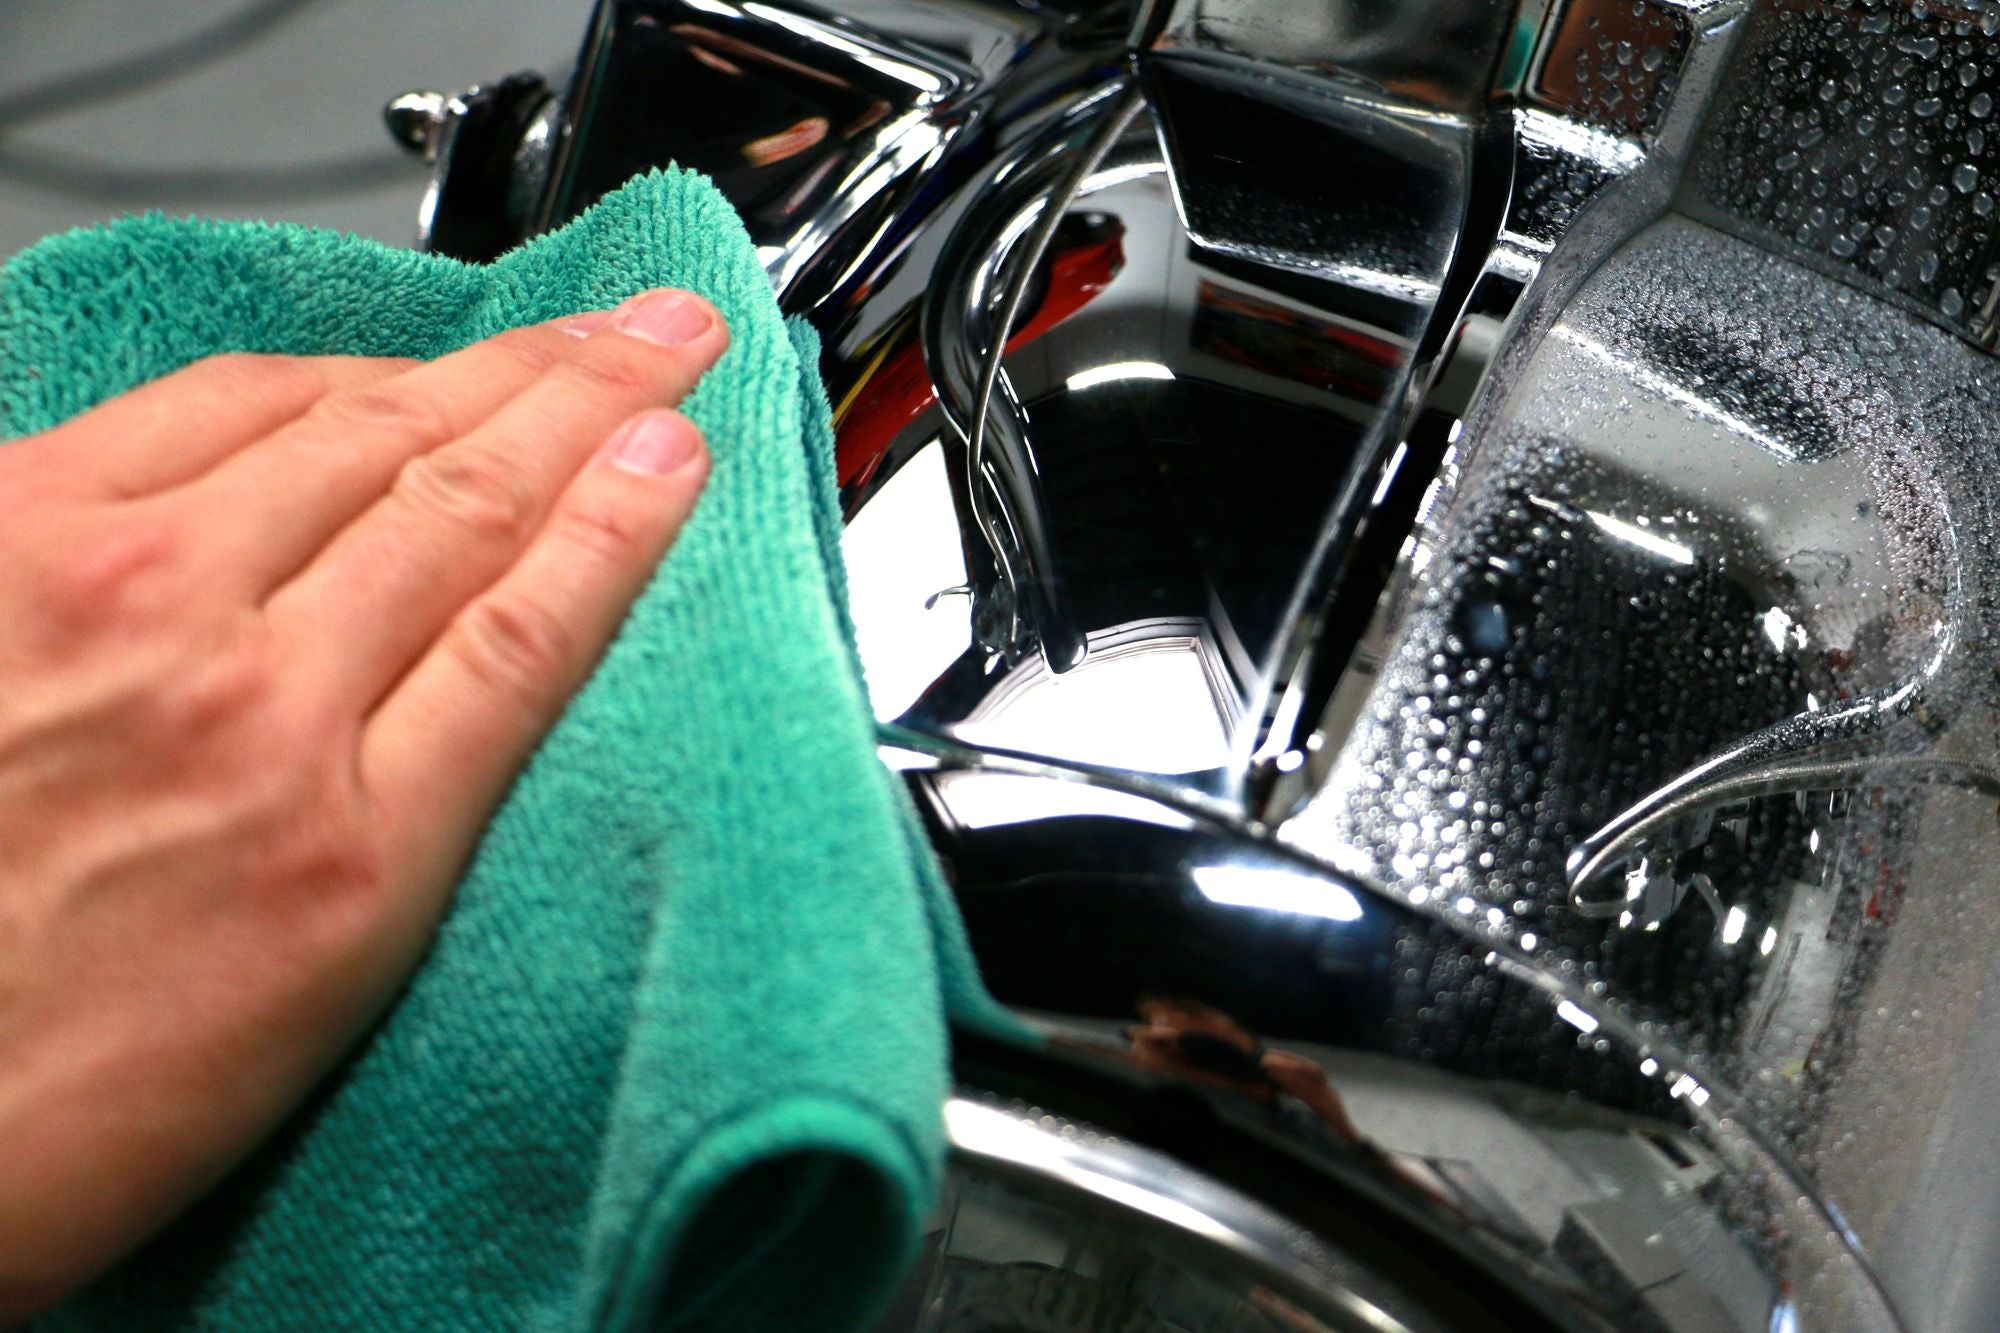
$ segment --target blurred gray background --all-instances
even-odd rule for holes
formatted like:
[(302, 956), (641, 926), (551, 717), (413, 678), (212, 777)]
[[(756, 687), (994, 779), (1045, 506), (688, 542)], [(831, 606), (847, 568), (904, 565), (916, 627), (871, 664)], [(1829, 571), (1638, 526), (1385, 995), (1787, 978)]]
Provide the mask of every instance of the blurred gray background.
[[(176, 0), (0, 0), (0, 259), (54, 231), (155, 208), (174, 214), (294, 220), (361, 233), (400, 245), (410, 244), (427, 169), (395, 148), (383, 128), (380, 106), (397, 93), (424, 87), (449, 92), (526, 68), (561, 76), (573, 63), (591, 12), (590, 0)], [(133, 70), (77, 79), (112, 64), (179, 47), (218, 27), (237, 30), (241, 45), (194, 44), (218, 56), (163, 81), (135, 87)]]

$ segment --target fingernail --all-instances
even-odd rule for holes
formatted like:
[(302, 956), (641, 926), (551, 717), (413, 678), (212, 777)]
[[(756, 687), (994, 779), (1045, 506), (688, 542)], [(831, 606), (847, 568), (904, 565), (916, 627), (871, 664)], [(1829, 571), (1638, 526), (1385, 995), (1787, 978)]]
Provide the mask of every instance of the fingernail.
[(696, 455), (699, 436), (690, 422), (671, 410), (657, 410), (637, 416), (623, 425), (607, 440), (606, 449), (610, 462), (623, 470), (644, 475), (665, 475), (686, 466)]
[(590, 311), (557, 321), (555, 327), (562, 332), (578, 338), (583, 338), (601, 327), (611, 319), (613, 311)]
[(662, 345), (670, 346), (683, 344), (697, 338), (710, 327), (712, 316), (707, 305), (680, 291), (665, 290), (646, 293), (619, 307), (614, 316), (613, 326), (623, 332)]

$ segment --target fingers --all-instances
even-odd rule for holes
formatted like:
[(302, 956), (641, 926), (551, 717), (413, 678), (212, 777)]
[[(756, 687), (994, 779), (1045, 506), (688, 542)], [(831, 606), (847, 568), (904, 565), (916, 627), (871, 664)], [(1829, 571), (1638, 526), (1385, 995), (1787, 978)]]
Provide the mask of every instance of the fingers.
[(321, 357), (307, 358), (236, 353), (210, 357), (111, 400), (48, 432), (9, 448), (15, 465), (42, 469), (55, 489), (83, 498), (130, 499), (169, 489), (203, 475), (217, 463), (301, 416), (328, 394), (365, 389), (417, 363), (403, 358)]
[(453, 884), (460, 860), (514, 775), (587, 677), (687, 519), (708, 473), (708, 457), (696, 428), (677, 412), (656, 408), (625, 423), (572, 482), (538, 537), (507, 573), (459, 613), (441, 638), (376, 709), (362, 733), (361, 764), (364, 785), (394, 829), (392, 854), (426, 872), (426, 883)]
[(727, 335), (713, 309), (697, 297), (664, 291), (629, 304), (574, 351), (462, 437), (404, 461), (384, 496), (336, 535), (297, 576), (268, 597), (264, 607), (281, 634), (302, 642), (337, 633), (340, 650), (322, 663), (331, 686), (365, 712), (430, 646), (471, 600), (510, 568), (542, 527), (556, 498), (612, 430), (646, 408), (676, 405), (727, 344)]
[(509, 330), (427, 364), (412, 363), (397, 376), (323, 396), (307, 411), (171, 497), (173, 503), (203, 517), (216, 567), (258, 601), (302, 568), (337, 533), (383, 495), (404, 463), (474, 430), (576, 348), (578, 340), (553, 324)]

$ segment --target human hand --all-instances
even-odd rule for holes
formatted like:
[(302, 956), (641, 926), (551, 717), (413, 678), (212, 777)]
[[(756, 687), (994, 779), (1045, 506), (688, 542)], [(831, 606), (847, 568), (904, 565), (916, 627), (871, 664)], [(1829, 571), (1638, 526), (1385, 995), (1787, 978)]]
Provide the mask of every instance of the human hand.
[(378, 359), (229, 356), (205, 361), (0, 451), (0, 1214), (0, 1325), (51, 1303), (166, 1223), (270, 1133), (386, 1005), (420, 959), (474, 843), (513, 776), (589, 672), (693, 507), (708, 471), (699, 432), (672, 408), (727, 345), (721, 321), (700, 299), (656, 292), (606, 314), (508, 332), (430, 364)]
[(1366, 1142), (1365, 1137), (1354, 1124), (1325, 1070), (1315, 1062), (1294, 1052), (1273, 1049), (1263, 1052), (1261, 1067), (1268, 1078), (1281, 1090), (1302, 1103), (1330, 1128), (1343, 1137), (1356, 1142)]

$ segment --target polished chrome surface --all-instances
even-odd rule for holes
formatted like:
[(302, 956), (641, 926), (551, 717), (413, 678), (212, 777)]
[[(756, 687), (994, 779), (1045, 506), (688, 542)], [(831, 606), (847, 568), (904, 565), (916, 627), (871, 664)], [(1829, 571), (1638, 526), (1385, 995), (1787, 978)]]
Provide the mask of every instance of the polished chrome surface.
[(1396, 1301), (1370, 1271), (1247, 1195), (1229, 1189), (1170, 1158), (1021, 1102), (1000, 1105), (960, 1097), (945, 1106), (945, 1123), (952, 1151), (951, 1174), (925, 1256), (910, 1276), (904, 1304), (881, 1327), (909, 1330), (1151, 1328), (1169, 1313), (1189, 1333), (1265, 1329), (1307, 1333), (1416, 1333), (1443, 1328), (1414, 1309), (1391, 1314)]
[(1267, 72), (1294, 71), (1386, 99), (1462, 116), (1480, 110), (1496, 82), (1514, 76), (1504, 63), (1510, 56), (1517, 65), (1533, 44), (1544, 6), (1539, 3), (1520, 5), (1483, 0), (1334, 0), (1303, 6), (1284, 0), (1146, 0), (1138, 6), (1132, 38), (1141, 49), (1198, 59), (1251, 62)]
[(447, 95), (433, 91), (410, 91), (392, 99), (382, 108), (385, 125), (393, 139), (407, 151), (426, 162), (436, 161), (440, 133), (446, 117)]
[[(975, 313), (1007, 263), (1008, 241), (1049, 220), (1040, 202), (1089, 130), (1062, 117), (976, 180), (921, 306), (926, 355), (946, 411), (917, 413), (882, 440), (895, 404), (864, 389), (839, 405), (845, 472), (855, 478), (849, 536), (860, 630), (881, 716), (949, 736), (1241, 791), (1281, 663), (1294, 647), (1299, 582), (1366, 506), (1417, 367), (1420, 337), (1450, 271), (1465, 203), (1469, 132), (1337, 99), (1270, 109), (1231, 74), (1151, 68), (1147, 102), (1081, 181), (1054, 228), (1046, 288), (1006, 360), (1006, 393), (985, 420), (1032, 437), (1055, 588), (1070, 611), (1054, 629), (1069, 644), (1081, 619), (1083, 651), (1039, 660), (994, 650), (980, 629), (990, 561), (949, 533), (916, 543), (907, 514), (967, 503), (949, 488), (967, 432), (950, 428), (994, 346)], [(1285, 159), (1246, 173), (1216, 125), (1241, 125), (1284, 150)], [(1372, 169), (1397, 188), (1386, 204), (1356, 194), (1341, 173)], [(930, 595), (962, 585), (972, 592), (972, 633), (946, 630), (963, 606)], [(907, 354), (894, 342), (873, 353), (893, 365)]]
[(1028, 65), (1054, 85), (1008, 90), (1011, 97), (1049, 97), (1075, 77), (1057, 39), (1077, 26), (1057, 11), (962, 0), (878, 0), (838, 14), (814, 6), (725, 0), (601, 3), (569, 100), (567, 125), (543, 222), (568, 216), (638, 171), (675, 163), (709, 173), (736, 203), (781, 293), (800, 306), (827, 301), (856, 280), (851, 265), (874, 247), (895, 244), (927, 206), (919, 193), (951, 170), (952, 147), (963, 136), (988, 138), (1006, 133), (1007, 108), (996, 104), (994, 84), (1003, 73), (1019, 77)]
[(392, 100), (384, 112), (392, 137), (431, 161), (432, 172), (419, 210), (416, 247), (468, 261), (490, 262), (526, 236), (546, 186), (554, 143), (563, 124), (561, 107), (541, 76), (525, 71), (448, 96), (417, 92)]
[[(995, 600), (982, 606), (975, 592), (973, 627), (979, 648), (1017, 661), (1033, 639), (1049, 672), (1062, 673), (1081, 663), (1087, 647), (1064, 596), (1048, 529), (1047, 507), (1023, 404), (1004, 366), (1006, 348), (1020, 323), (1028, 286), (1047, 261), (1051, 241), (1068, 210), (1129, 128), (1143, 101), (1129, 85), (1085, 105), (1003, 172), (1014, 209), (995, 198), (968, 212), (948, 240), (938, 266), (942, 275), (923, 305), (926, 361), (947, 417), (965, 442), (965, 486), (976, 533), (988, 549), (999, 577)], [(1025, 209), (1033, 222), (1023, 234), (1016, 220)], [(1022, 237), (1018, 249), (1006, 241), (1010, 235)]]
[(505, 217), (510, 226), (526, 232), (548, 190), (556, 153), (566, 126), (564, 106), (558, 96), (546, 95), (535, 100), (525, 128), (512, 152), (505, 184)]
[[(1211, 1146), (1237, 1134), (1284, 1158), (1280, 1165), (1238, 1165), (1235, 1188), (1294, 1207), (1302, 1181), (1322, 1211), (1298, 1219), (1343, 1247), (1356, 1241), (1342, 1226), (1389, 1238), (1365, 1255), (1372, 1272), (1448, 1327), (1663, 1327), (1671, 1329), (1896, 1327), (1838, 1216), (1784, 1153), (1728, 1078), (1677, 1044), (1664, 1025), (1630, 1020), (1600, 982), (1551, 964), (1553, 942), (1509, 928), (1505, 911), (1474, 900), (1385, 899), (1366, 880), (1266, 840), (1195, 801), (1127, 804), (1062, 822), (1006, 818), (1008, 807), (1050, 808), (1018, 789), (1062, 780), (1025, 762), (900, 735), (940, 761), (929, 767), (902, 753), (935, 841), (959, 875), (958, 896), (992, 986), (1030, 1017), (1069, 1061), (1100, 1060), (1151, 1092), (1177, 1084), (1205, 1102), (1210, 1122), (1175, 1137)], [(967, 1078), (1051, 1106), (1086, 1104), (1101, 1123), (1118, 1101), (1072, 1068), (997, 1080), (974, 1060)], [(1513, 1283), (1548, 1302), (1503, 1309)], [(1160, 1132), (1139, 1115), (1122, 1133)]]
[(1764, 5), (1750, 19), (1742, 53), (1715, 104), (1683, 204), (1692, 214), (1742, 234), (1991, 348), (2000, 340), (2000, 8), (1987, 4)]
[(885, 1328), (1992, 1329), (2000, 1317), (2000, 883), (1995, 883), (2000, 361), (1993, 356), (1995, 5), (1773, 0), (860, 2), (837, 13), (789, 0), (603, 0), (571, 88), (505, 147), (534, 226), (560, 223), (635, 171), (677, 160), (710, 172), (743, 213), (786, 309), (815, 323), (833, 405), (853, 614), (884, 742), (949, 873), (987, 984), (1034, 1034), (958, 1033), (954, 1179), (925, 1260)]
[[(1927, 1327), (1980, 1327), (1995, 1293), (1961, 1271), (1947, 1302), (1935, 1280), (1912, 1282), (1909, 1261), (1940, 1228), (1984, 1238), (1989, 1229), (1913, 1189), (1917, 1160), (1983, 1172), (1963, 1121), (1936, 1119), (1953, 1053), (1999, 958), (1990, 933), (1943, 925), (1979, 920), (1995, 886), (1975, 845), (1991, 837), (1993, 665), (1961, 645), (1988, 642), (1991, 452), (2000, 446), (2000, 364), (1889, 306), (1856, 297), (1751, 245), (1670, 216), (1625, 245), (1562, 314), (1436, 523), (1414, 543), (1424, 566), (1361, 716), (1323, 788), (1283, 835), (1427, 900), (1441, 894), (1496, 916), (1496, 925), (1690, 1049), (1707, 1052), (1869, 1248), (1898, 1259), (1880, 1269), (1904, 1305)], [(1913, 953), (1951, 967), (1953, 988), (1941, 991), (1908, 969)], [(1562, 888), (1594, 891), (1579, 914)], [(1965, 863), (1937, 860), (1939, 846), (1961, 847)]]

